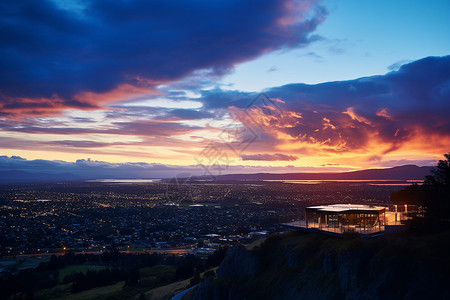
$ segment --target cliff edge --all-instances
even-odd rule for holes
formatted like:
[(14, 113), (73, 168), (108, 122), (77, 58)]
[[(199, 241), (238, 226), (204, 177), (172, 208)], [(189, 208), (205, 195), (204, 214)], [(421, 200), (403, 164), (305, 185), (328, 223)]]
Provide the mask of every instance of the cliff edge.
[(216, 278), (207, 278), (196, 288), (192, 296), (194, 300), (257, 299), (450, 299), (449, 273), (450, 267), (450, 232), (444, 232), (424, 235), (405, 233), (369, 239), (362, 239), (357, 237), (341, 238), (302, 232), (288, 232), (290, 233), (272, 235), (260, 246), (249, 250), (242, 246), (232, 247), (218, 269)]

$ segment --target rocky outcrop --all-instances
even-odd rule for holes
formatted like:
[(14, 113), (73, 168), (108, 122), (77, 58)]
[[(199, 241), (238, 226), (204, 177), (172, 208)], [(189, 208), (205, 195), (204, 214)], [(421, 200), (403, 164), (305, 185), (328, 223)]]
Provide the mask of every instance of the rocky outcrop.
[[(369, 240), (353, 239), (349, 240), (306, 233), (291, 233), (269, 237), (261, 247), (250, 251), (241, 246), (230, 249), (226, 257), (217, 271), (217, 278), (204, 280), (194, 292), (193, 300), (268, 299), (444, 299), (450, 299), (450, 289), (447, 284), (450, 277), (449, 269), (450, 261), (445, 247), (438, 247), (442, 242), (442, 235), (438, 237), (385, 237)], [(444, 236), (449, 241), (450, 233)]]
[(231, 277), (241, 277), (246, 279), (250, 279), (254, 277), (260, 269), (260, 263), (258, 259), (255, 255), (248, 251), (247, 251), (245, 247), (240, 245), (230, 249), (225, 258), (223, 262), (219, 267), (216, 272), (217, 276), (222, 278)]

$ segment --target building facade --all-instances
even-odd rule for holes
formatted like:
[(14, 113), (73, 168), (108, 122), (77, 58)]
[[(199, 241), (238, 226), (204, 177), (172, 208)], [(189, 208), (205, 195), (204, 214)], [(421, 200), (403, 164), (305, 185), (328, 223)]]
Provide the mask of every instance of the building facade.
[(335, 204), (331, 205), (313, 206), (305, 208), (305, 228), (313, 228), (340, 233), (347, 232), (370, 233), (372, 232), (383, 231), (386, 223), (386, 207), (352, 204)]

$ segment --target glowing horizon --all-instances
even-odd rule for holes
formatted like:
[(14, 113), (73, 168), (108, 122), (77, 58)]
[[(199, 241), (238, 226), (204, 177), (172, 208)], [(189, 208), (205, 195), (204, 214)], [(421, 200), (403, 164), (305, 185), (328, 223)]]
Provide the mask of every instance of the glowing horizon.
[[(49, 0), (35, 3), (14, 4), (0, 12), (0, 19), (5, 29), (0, 47), (4, 60), (0, 72), (0, 156), (19, 156), (28, 160), (38, 160), (74, 162), (81, 159), (114, 163), (144, 163), (188, 167), (200, 164), (210, 168), (208, 172), (246, 171), (282, 170), (341, 171), (389, 167), (408, 164), (432, 165), (450, 150), (450, 51), (450, 42), (445, 34), (450, 22), (443, 12), (450, 7), (447, 1), (436, 1), (425, 8), (418, 2), (362, 4), (309, 0), (261, 1), (257, 7), (250, 2), (213, 2), (207, 5), (174, 3), (160, 4), (138, 0), (121, 3), (72, 2), (68, 6)], [(403, 5), (409, 8), (395, 15), (393, 9)], [(371, 15), (374, 10), (380, 14), (375, 21)], [(364, 16), (379, 24), (365, 23)], [(407, 33), (409, 37), (400, 42), (396, 40)], [(211, 170), (214, 165), (222, 165), (222, 170)], [(410, 27), (398, 26), (399, 21)], [(417, 14), (423, 18), (417, 23)]]

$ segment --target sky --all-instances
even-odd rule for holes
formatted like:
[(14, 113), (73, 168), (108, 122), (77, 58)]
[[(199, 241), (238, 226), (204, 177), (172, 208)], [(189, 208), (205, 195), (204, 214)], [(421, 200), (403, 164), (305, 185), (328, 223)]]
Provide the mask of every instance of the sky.
[(450, 2), (445, 0), (423, 1), (288, 0), (159, 1), (130, 0), (88, 1), (31, 0), (27, 1), (1, 1), (0, 13), (0, 170), (55, 171), (85, 167), (128, 172), (126, 176), (159, 177), (184, 172), (212, 174), (267, 172), (327, 172), (389, 167), (408, 164), (432, 165), (450, 150), (450, 41), (448, 37)]

